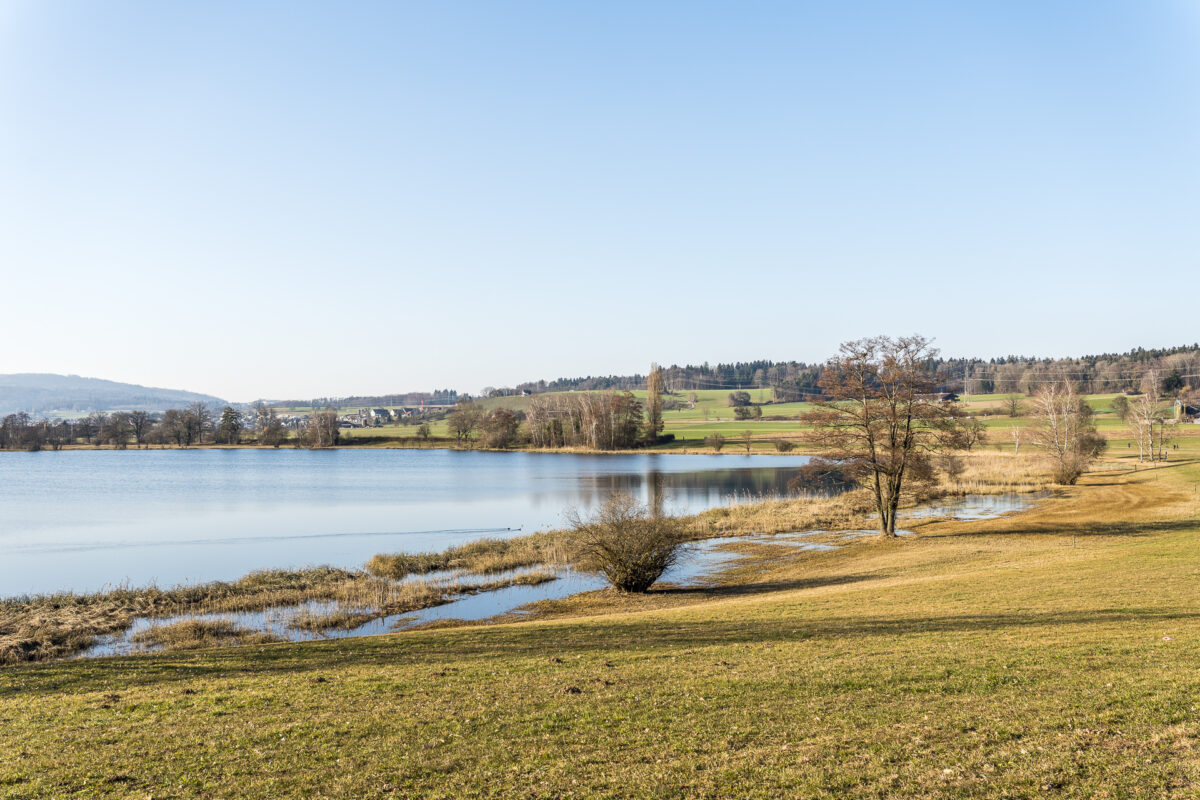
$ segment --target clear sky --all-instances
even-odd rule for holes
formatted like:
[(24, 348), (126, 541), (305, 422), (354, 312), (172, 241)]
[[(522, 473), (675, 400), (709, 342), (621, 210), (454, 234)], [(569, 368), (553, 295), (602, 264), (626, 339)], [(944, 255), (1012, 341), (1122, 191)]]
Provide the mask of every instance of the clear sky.
[(477, 2), (0, 2), (0, 372), (62, 372), (208, 392), (234, 400), (503, 385), (540, 377), (642, 371), (649, 364), (776, 358), (823, 361), (841, 340), (879, 333), (933, 335), (946, 355), (1067, 355), (1200, 340), (1200, 3), (1184, 0), (1045, 2)]

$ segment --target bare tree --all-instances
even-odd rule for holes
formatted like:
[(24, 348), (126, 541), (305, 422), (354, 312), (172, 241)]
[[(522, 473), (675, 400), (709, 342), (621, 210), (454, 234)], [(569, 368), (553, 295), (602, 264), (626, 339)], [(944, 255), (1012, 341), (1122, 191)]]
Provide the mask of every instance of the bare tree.
[(153, 424), (154, 418), (149, 412), (142, 410), (136, 410), (128, 413), (129, 423), (132, 429), (135, 443), (138, 445), (144, 444), (147, 438)]
[(959, 446), (963, 449), (970, 450), (976, 445), (981, 444), (987, 440), (987, 427), (981, 420), (971, 417), (962, 417), (957, 432)]
[(325, 410), (313, 413), (309, 417), (305, 435), (306, 443), (313, 448), (331, 447), (337, 444), (340, 437), (339, 423), (336, 410), (328, 406)]
[(100, 433), (101, 440), (117, 449), (126, 449), (133, 430), (128, 412), (113, 412), (108, 418)]
[(1034, 444), (1048, 454), (1055, 462), (1054, 478), (1057, 482), (1068, 485), (1076, 483), (1088, 466), (1104, 449), (1106, 442), (1096, 431), (1092, 420), (1093, 412), (1077, 393), (1073, 384), (1068, 381), (1045, 384), (1034, 393), (1034, 406), (1037, 419), (1031, 430), (1031, 437)]
[(212, 410), (202, 401), (196, 401), (189, 405), (186, 413), (194, 441), (199, 444), (204, 444), (204, 435), (212, 430), (214, 419)]
[(751, 451), (753, 432), (752, 430), (745, 430), (743, 433), (743, 442), (748, 455)]
[(1010, 435), (1014, 443), (1014, 454), (1019, 453), (1019, 448), (1024, 437), (1024, 429), (1014, 424), (1010, 428)]
[(1024, 408), (1019, 396), (1014, 395), (1007, 397), (1003, 404), (1009, 417), (1014, 418), (1020, 417), (1024, 413)]
[(167, 409), (157, 427), (157, 438), (164, 443), (174, 443), (182, 448), (192, 444), (193, 428), (189, 420), (189, 413), (180, 409)]
[(1148, 458), (1153, 462), (1153, 428), (1158, 406), (1157, 391), (1155, 389), (1137, 396), (1130, 405), (1125, 419), (1138, 446), (1139, 452), (1139, 462), (1143, 462)]
[(277, 447), (286, 440), (287, 434), (282, 421), (273, 408), (268, 408), (260, 403), (256, 410), (256, 425), (258, 429), (258, 440), (260, 444), (272, 447)]
[(938, 401), (933, 395), (936, 384), (931, 364), (938, 354), (927, 338), (917, 335), (895, 339), (883, 336), (844, 343), (822, 371), (820, 385), (824, 393), (814, 409), (802, 416), (814, 427), (809, 439), (821, 449), (823, 458), (836, 464), (845, 474), (851, 475), (871, 489), (879, 516), (880, 533), (885, 537), (894, 537), (897, 512), (906, 483), (912, 480), (928, 480), (933, 471), (928, 454), (935, 450), (957, 446), (957, 426), (951, 404)]
[(472, 402), (460, 402), (447, 416), (447, 424), (449, 433), (459, 442), (471, 441), (483, 416), (483, 411)]

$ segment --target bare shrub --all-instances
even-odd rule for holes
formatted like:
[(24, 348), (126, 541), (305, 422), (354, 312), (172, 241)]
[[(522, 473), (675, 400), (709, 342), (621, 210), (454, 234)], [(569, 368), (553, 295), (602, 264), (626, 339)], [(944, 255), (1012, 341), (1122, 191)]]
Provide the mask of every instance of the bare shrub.
[(589, 518), (584, 518), (574, 511), (569, 514), (568, 520), (577, 537), (577, 563), (581, 568), (601, 572), (616, 589), (627, 592), (645, 592), (677, 559), (685, 537), (681, 523), (676, 518), (653, 515), (629, 494), (614, 494)]

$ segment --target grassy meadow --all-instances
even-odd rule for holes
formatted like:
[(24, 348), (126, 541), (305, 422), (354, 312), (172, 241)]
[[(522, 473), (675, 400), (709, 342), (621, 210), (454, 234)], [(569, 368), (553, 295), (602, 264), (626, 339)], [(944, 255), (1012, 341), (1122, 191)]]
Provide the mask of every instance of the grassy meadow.
[[(805, 444), (804, 435), (809, 429), (800, 416), (813, 406), (802, 402), (774, 403), (771, 388), (748, 390), (754, 403), (761, 403), (762, 419), (736, 420), (728, 402), (729, 390), (708, 390), (684, 391), (669, 397), (685, 403), (685, 407), (663, 411), (664, 433), (673, 435), (675, 439), (650, 449), (671, 452), (713, 452), (705, 440), (717, 433), (726, 438), (723, 452), (745, 452), (744, 437), (746, 431), (751, 431), (751, 453), (776, 453), (775, 442), (783, 439), (802, 451)], [(1023, 395), (997, 394), (963, 395), (957, 406), (963, 411), (976, 415), (988, 430), (988, 439), (982, 447), (992, 450), (1013, 449), (1012, 428), (1024, 428), (1033, 423), (1031, 399)], [(451, 444), (445, 420), (430, 421), (431, 441), (423, 442), (416, 439), (416, 425), (387, 425), (376, 428), (342, 429), (341, 434), (348, 445), (357, 441), (377, 446), (447, 446)], [(1128, 439), (1127, 426), (1112, 410), (1111, 403), (1116, 394), (1085, 395), (1086, 400), (1096, 412), (1095, 424), (1116, 446), (1124, 446)], [(489, 410), (500, 407), (518, 410), (527, 408), (531, 398), (518, 396), (483, 399), (478, 404)], [(1008, 416), (1007, 401), (1015, 396), (1022, 404), (1022, 414), (1015, 418)], [(1189, 437), (1194, 427), (1196, 435), (1200, 435), (1200, 426), (1182, 426), (1176, 432), (1183, 438)], [(644, 401), (646, 391), (640, 390), (632, 393)], [(696, 398), (694, 406), (689, 403), (693, 393)]]
[[(1168, 465), (1139, 468), (1119, 447), (1077, 486), (1059, 487), (1032, 509), (985, 521), (917, 520), (901, 524), (914, 534), (887, 543), (868, 536), (823, 553), (761, 542), (742, 548), (749, 556), (712, 586), (685, 590), (665, 587), (641, 597), (597, 591), (541, 605), (526, 619), (354, 639), (237, 647), (0, 668), (0, 797), (313, 798), (434, 797), (816, 797), (820, 798), (961, 797), (1182, 798), (1200, 794), (1200, 634), (1197, 538), (1200, 533), (1200, 438), (1188, 437)], [(762, 530), (774, 520), (770, 507), (729, 512), (731, 529)], [(997, 454), (981, 461), (979, 480), (1008, 470), (1019, 478), (1016, 458)]]

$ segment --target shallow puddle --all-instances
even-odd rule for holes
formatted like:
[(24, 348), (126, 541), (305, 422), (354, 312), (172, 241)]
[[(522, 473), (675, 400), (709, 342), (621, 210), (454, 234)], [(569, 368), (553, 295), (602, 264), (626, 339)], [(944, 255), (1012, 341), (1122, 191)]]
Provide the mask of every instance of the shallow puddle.
[(950, 517), (961, 520), (982, 520), (995, 518), (1007, 513), (1028, 509), (1035, 505), (1037, 501), (1050, 495), (1047, 491), (1036, 493), (1013, 493), (994, 495), (970, 495), (933, 501), (913, 509), (901, 512), (900, 517), (910, 519), (922, 519), (936, 517)]

